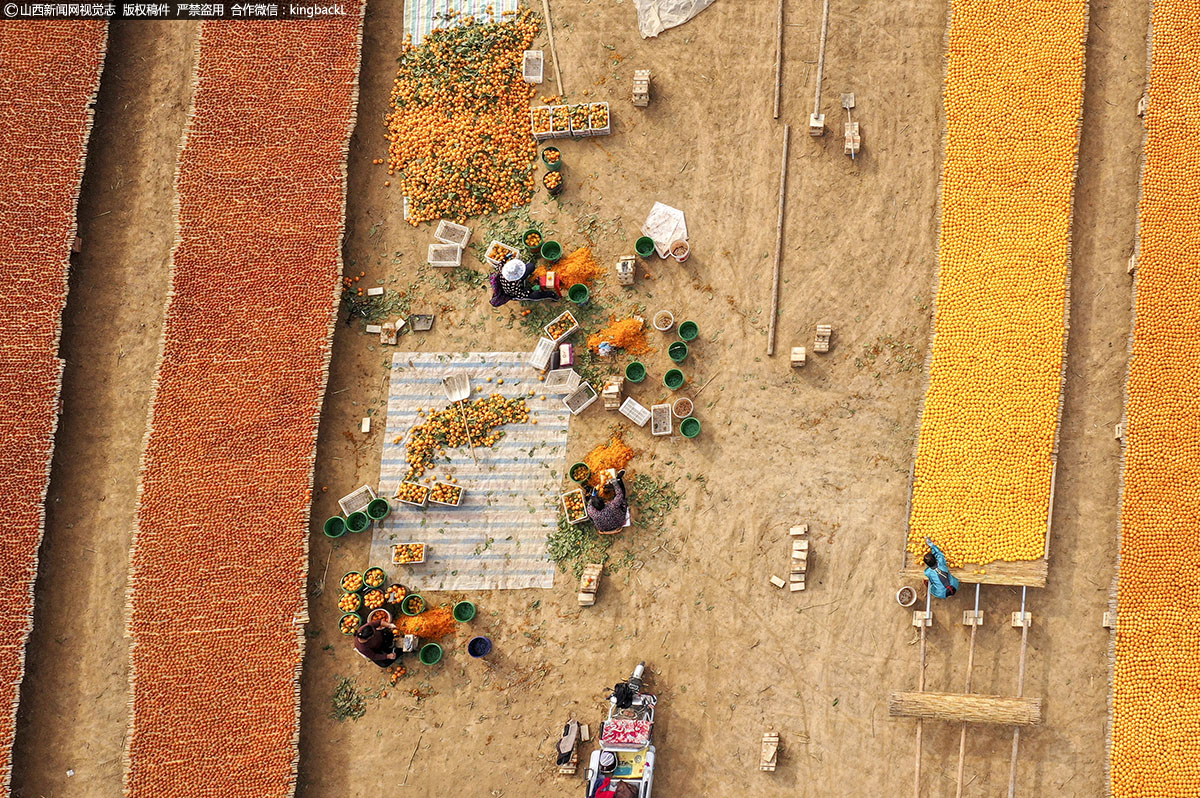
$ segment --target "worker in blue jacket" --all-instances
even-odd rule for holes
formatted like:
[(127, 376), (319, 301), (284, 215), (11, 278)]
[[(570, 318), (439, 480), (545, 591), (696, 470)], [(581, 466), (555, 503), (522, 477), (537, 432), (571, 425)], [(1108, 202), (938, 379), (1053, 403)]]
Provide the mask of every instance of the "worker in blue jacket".
[(924, 555), (924, 562), (926, 566), (924, 573), (928, 583), (930, 594), (937, 598), (945, 598), (955, 595), (960, 585), (960, 581), (950, 573), (947, 561), (939, 547), (926, 537), (925, 541), (931, 550)]

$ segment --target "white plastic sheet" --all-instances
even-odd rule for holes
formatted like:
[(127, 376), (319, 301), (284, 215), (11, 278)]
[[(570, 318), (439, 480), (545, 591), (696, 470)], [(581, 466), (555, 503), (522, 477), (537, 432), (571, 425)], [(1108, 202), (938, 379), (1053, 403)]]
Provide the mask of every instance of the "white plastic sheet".
[(685, 23), (710, 5), (715, 0), (633, 0), (638, 13), (639, 28), (643, 38), (654, 37), (665, 30)]
[(676, 240), (687, 240), (687, 228), (683, 211), (674, 208), (656, 201), (641, 230), (642, 234), (654, 240), (656, 250), (660, 258), (666, 258), (671, 244)]

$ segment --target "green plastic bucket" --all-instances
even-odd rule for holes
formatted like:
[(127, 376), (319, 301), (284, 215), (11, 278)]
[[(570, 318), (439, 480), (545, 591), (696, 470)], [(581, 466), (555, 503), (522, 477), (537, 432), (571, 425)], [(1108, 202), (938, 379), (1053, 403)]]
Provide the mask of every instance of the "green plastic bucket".
[[(587, 482), (591, 475), (590, 469), (585, 462), (577, 462), (568, 469), (568, 476), (573, 481), (582, 484)], [(577, 470), (581, 473), (577, 479), (576, 475)]]
[(699, 332), (698, 325), (693, 321), (684, 321), (679, 326), (678, 333), (680, 338), (684, 341), (692, 341), (697, 337)]
[(687, 359), (689, 352), (689, 347), (684, 341), (677, 341), (670, 344), (668, 348), (668, 354), (671, 360), (676, 363), (682, 363)]
[[(562, 167), (562, 158), (560, 150), (555, 147), (545, 147), (541, 153), (541, 159), (543, 163), (548, 171), (559, 171)], [(557, 159), (552, 161), (547, 157), (550, 152), (557, 154)]]
[[(400, 605), (401, 612), (409, 617), (421, 614), (426, 608), (426, 603), (421, 595), (414, 593), (410, 593), (405, 598)], [(409, 605), (415, 605), (415, 610)]]
[(453, 606), (453, 614), (456, 620), (463, 623), (471, 621), (476, 615), (477, 610), (476, 605), (469, 601), (460, 601)]
[(686, 379), (682, 371), (678, 369), (670, 369), (665, 374), (663, 378), (663, 382), (665, 386), (672, 390), (677, 390), (683, 386), (686, 381)]
[(443, 653), (442, 647), (436, 643), (427, 643), (419, 649), (418, 657), (420, 662), (425, 665), (430, 666), (436, 664), (442, 659)]
[(679, 428), (682, 435), (687, 438), (695, 438), (701, 433), (701, 423), (694, 417), (687, 417), (680, 422)]
[(651, 257), (655, 252), (654, 240), (646, 235), (637, 239), (635, 243), (635, 250), (640, 257), (645, 258)]
[[(358, 571), (349, 571), (344, 573), (339, 581), (340, 588), (345, 592), (360, 592), (364, 589), (365, 585), (362, 580), (362, 572)], [(360, 586), (355, 590), (349, 590), (346, 586), (346, 578), (352, 575), (357, 575), (359, 578), (359, 582)]]
[(571, 286), (568, 292), (568, 299), (575, 304), (582, 305), (586, 303), (591, 295), (587, 285), (578, 283)]
[(634, 361), (627, 364), (625, 371), (626, 378), (633, 383), (640, 383), (646, 378), (646, 368), (640, 361)]
[[(350, 636), (355, 634), (358, 628), (362, 625), (363, 621), (362, 617), (357, 613), (347, 613), (342, 615), (339, 621), (339, 630), (342, 635)], [(354, 626), (348, 630), (349, 624), (346, 619), (354, 619)]]
[[(536, 255), (540, 250), (542, 240), (542, 236), (540, 230), (533, 228), (529, 228), (522, 233), (521, 240), (523, 246), (528, 250), (532, 251)], [(530, 241), (531, 236), (536, 236), (537, 244), (531, 244)]]
[(346, 527), (345, 520), (340, 516), (335, 516), (327, 519), (324, 523), (323, 531), (326, 536), (330, 538), (337, 538), (341, 536), (345, 533)]
[(346, 520), (346, 527), (352, 533), (361, 533), (371, 526), (371, 520), (365, 512), (357, 511), (348, 516)]
[(383, 497), (379, 497), (372, 500), (368, 505), (366, 509), (367, 516), (373, 521), (379, 521), (386, 517), (391, 511), (391, 506), (389, 501)]
[(551, 240), (545, 240), (541, 246), (540, 251), (541, 257), (547, 261), (552, 262), (556, 262), (562, 257), (562, 247), (559, 242)]

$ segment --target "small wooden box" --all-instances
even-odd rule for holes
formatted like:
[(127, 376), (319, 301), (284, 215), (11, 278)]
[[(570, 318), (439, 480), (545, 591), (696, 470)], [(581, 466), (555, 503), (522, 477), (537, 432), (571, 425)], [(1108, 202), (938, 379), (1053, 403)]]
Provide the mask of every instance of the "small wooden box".
[(820, 324), (816, 328), (816, 335), (814, 345), (814, 352), (821, 353), (827, 353), (830, 348), (832, 332), (832, 325)]
[(805, 347), (793, 347), (791, 350), (790, 360), (792, 368), (798, 368), (803, 367), (806, 363), (806, 351)]

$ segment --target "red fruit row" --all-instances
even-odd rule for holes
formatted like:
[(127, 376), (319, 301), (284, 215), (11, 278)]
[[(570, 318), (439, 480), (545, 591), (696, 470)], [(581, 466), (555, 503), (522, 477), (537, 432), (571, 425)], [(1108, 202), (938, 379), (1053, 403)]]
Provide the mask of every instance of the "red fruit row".
[(0, 525), (5, 530), (0, 542), (0, 687), (0, 764), (0, 783), (8, 784), (15, 723), (16, 690), (23, 673), (23, 652), (32, 621), (31, 592), (37, 569), (37, 551), (43, 528), (44, 508), (57, 418), (62, 364), (57, 357), (62, 312), (67, 292), (68, 259), (76, 228), (76, 208), (91, 120), (89, 108), (97, 90), (107, 39), (107, 27), (104, 22), (0, 23), (0, 189), (0, 266), (6, 286), (0, 294), (0, 463)]
[(129, 798), (184, 794), (195, 798), (282, 798), (294, 793), (301, 630), (294, 618), (303, 613), (311, 475), (339, 284), (345, 195), (344, 164), (356, 98), (363, 5), (347, 2), (349, 16), (311, 22), (205, 23), (201, 32), (196, 95), (177, 176), (179, 241), (175, 250), (164, 343), (143, 470), (130, 587), (134, 686), (126, 784)]

